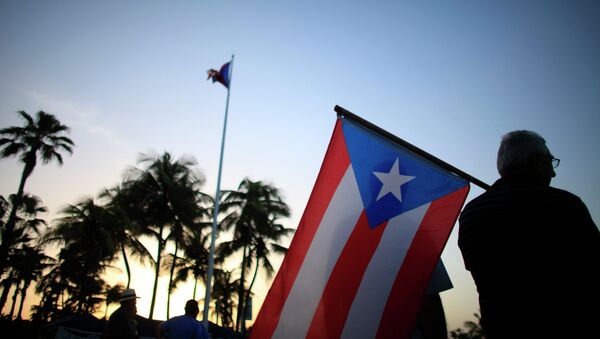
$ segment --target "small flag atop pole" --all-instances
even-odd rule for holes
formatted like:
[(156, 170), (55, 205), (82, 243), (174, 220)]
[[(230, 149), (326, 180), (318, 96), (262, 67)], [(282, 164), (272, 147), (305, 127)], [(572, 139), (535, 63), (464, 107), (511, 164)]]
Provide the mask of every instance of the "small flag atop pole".
[(211, 78), (213, 83), (218, 81), (219, 82), (229, 89), (230, 81), (230, 75), (231, 77), (230, 70), (231, 62), (227, 62), (221, 67), (219, 71), (218, 71), (214, 69), (207, 70), (208, 76), (207, 80)]
[(223, 159), (227, 122), (230, 92), (231, 76), (232, 75), (234, 55), (232, 55), (231, 61), (224, 64), (219, 71), (213, 69), (207, 70), (208, 76), (207, 80), (212, 78), (213, 83), (218, 81), (227, 88), (227, 96), (224, 120), (219, 164), (217, 181), (217, 185), (215, 197), (215, 203), (213, 215), (213, 222), (210, 247), (208, 269), (206, 281), (206, 288), (205, 301), (203, 313), (203, 321), (204, 327), (208, 330), (208, 321), (211, 292), (211, 283), (214, 267), (214, 260), (215, 244), (217, 229), (217, 220), (219, 212), (220, 200), (220, 187)]

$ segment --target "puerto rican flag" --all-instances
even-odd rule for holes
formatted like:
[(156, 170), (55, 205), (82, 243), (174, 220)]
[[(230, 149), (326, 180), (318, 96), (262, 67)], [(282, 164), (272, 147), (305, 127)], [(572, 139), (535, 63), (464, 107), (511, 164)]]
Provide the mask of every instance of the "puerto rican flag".
[(218, 71), (214, 69), (209, 69), (207, 72), (208, 75), (207, 80), (211, 78), (213, 83), (218, 81), (222, 84), (227, 88), (229, 88), (230, 84), (231, 75), (230, 74), (230, 66), (231, 62), (228, 62), (223, 65), (222, 66), (219, 71)]
[(285, 257), (251, 331), (251, 338), (408, 338), (412, 332), (423, 295), (469, 190), (468, 182), (401, 147), (348, 119), (339, 118), (337, 122), (321, 169), (304, 213)]

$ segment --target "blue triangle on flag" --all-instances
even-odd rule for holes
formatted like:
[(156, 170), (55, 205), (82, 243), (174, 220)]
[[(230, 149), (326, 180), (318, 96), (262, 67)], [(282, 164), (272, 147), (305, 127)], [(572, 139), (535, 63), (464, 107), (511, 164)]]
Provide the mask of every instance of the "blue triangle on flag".
[[(353, 170), (355, 175), (370, 227), (373, 228), (403, 213), (438, 199), (467, 185), (467, 181), (437, 166), (381, 136), (344, 118), (342, 127)], [(401, 184), (385, 186), (381, 178), (401, 178)]]

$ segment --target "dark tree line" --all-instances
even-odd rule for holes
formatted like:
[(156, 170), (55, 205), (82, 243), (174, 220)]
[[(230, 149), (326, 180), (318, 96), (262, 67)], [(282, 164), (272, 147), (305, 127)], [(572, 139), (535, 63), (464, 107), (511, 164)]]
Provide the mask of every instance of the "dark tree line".
[[(96, 312), (116, 301), (122, 289), (132, 286), (131, 260), (150, 265), (154, 270), (153, 293), (148, 317), (153, 319), (160, 274), (168, 273), (167, 314), (169, 318), (170, 294), (182, 283), (192, 279), (194, 287), (192, 298), (196, 299), (198, 284), (205, 284), (208, 261), (208, 251), (214, 202), (212, 197), (202, 192), (204, 177), (195, 168), (195, 161), (187, 158), (174, 159), (170, 153), (140, 156), (137, 167), (131, 167), (118, 185), (104, 190), (95, 197), (85, 198), (62, 209), (50, 226), (37, 216), (47, 211), (39, 198), (25, 192), (25, 185), (40, 159), (44, 164), (53, 161), (63, 164), (63, 153), (73, 153), (74, 142), (65, 135), (70, 131), (51, 114), (41, 111), (34, 117), (23, 111), (19, 111), (25, 122), (23, 126), (0, 129), (0, 157), (7, 158), (17, 156), (24, 165), (17, 192), (7, 198), (0, 196), (0, 288), (0, 310), (11, 300), (11, 308), (6, 318), (21, 317), (27, 290), (32, 283), (41, 299), (32, 309), (31, 319), (51, 321), (65, 314)], [(223, 192), (218, 231), (229, 231), (233, 238), (218, 245), (211, 309), (222, 326), (235, 326), (243, 331), (246, 305), (251, 295), (260, 266), (270, 278), (275, 271), (270, 261), (270, 255), (286, 253), (280, 242), (293, 231), (280, 225), (279, 219), (289, 216), (289, 209), (277, 188), (266, 183), (245, 178), (237, 189)], [(122, 260), (125, 267), (125, 284), (108, 285), (103, 274), (118, 260)], [(240, 269), (232, 272), (219, 267), (226, 260), (240, 260)], [(139, 239), (156, 240), (157, 253), (150, 253)], [(58, 248), (58, 253), (54, 258), (45, 254), (46, 248)], [(174, 249), (171, 254), (166, 250), (168, 243)]]

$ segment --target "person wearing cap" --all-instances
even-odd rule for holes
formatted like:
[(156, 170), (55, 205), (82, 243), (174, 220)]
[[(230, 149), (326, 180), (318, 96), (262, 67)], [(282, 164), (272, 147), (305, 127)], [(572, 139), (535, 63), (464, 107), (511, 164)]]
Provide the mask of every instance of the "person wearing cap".
[(137, 327), (137, 319), (136, 321), (137, 309), (136, 302), (138, 298), (134, 289), (126, 289), (121, 295), (119, 299), (121, 306), (115, 311), (111, 315), (102, 336), (103, 339), (135, 339), (139, 338)]
[(156, 331), (156, 337), (160, 339), (164, 337), (171, 339), (208, 339), (207, 331), (206, 330), (201, 322), (196, 320), (199, 310), (197, 301), (193, 300), (187, 300), (185, 307), (185, 315), (174, 317), (157, 326)]

